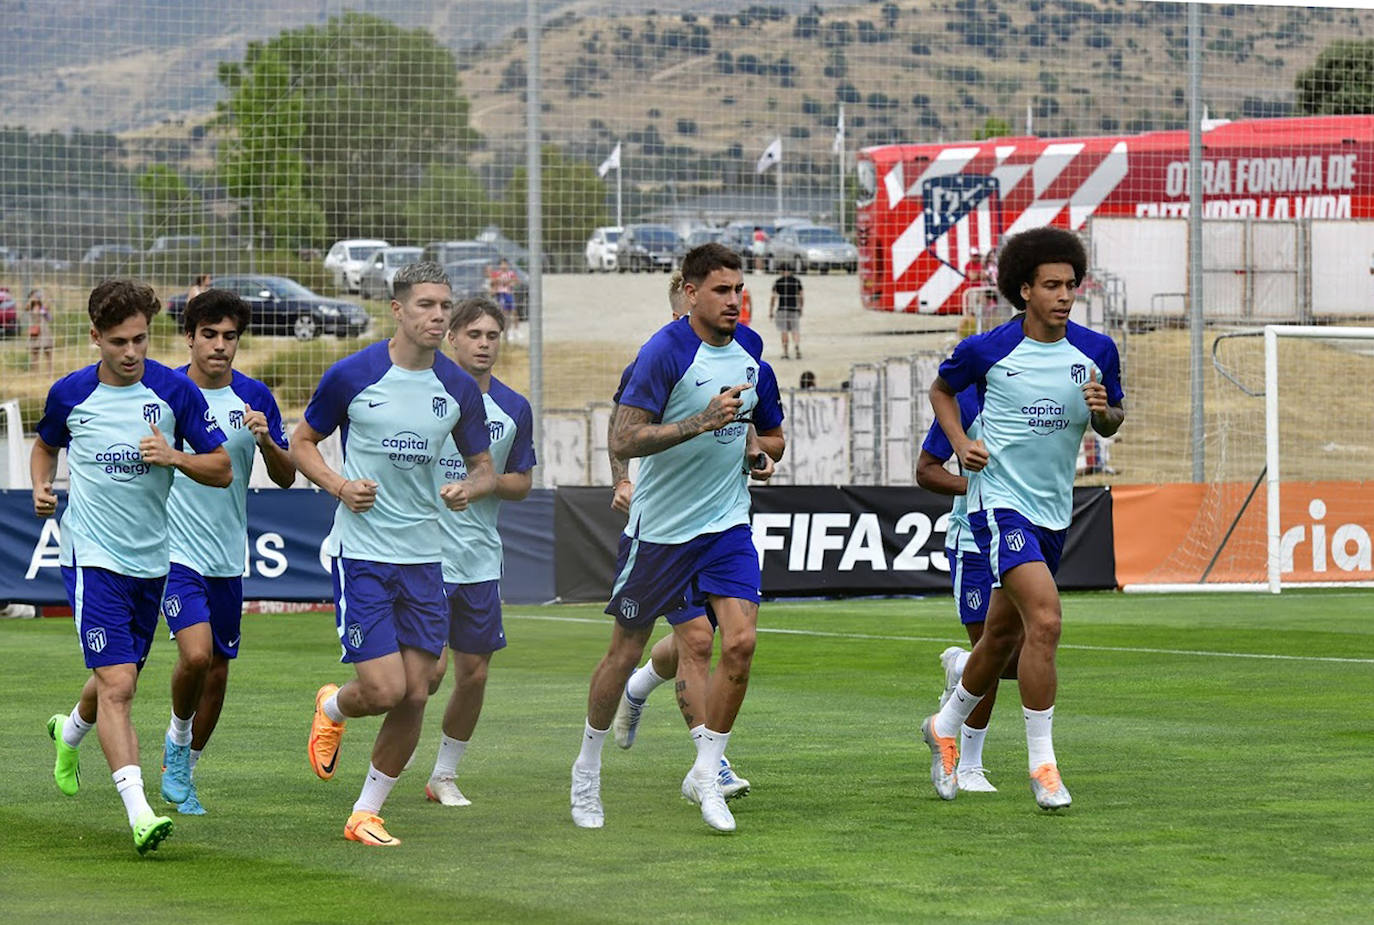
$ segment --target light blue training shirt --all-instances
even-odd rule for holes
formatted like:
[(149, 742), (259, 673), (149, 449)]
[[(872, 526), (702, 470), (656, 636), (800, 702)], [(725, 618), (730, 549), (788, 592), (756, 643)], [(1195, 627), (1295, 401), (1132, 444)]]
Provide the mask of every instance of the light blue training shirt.
[(388, 341), (381, 341), (336, 362), (325, 372), (303, 415), (306, 422), (323, 436), (341, 429), (344, 461), (342, 474), (347, 480), (370, 479), (379, 485), (373, 508), (356, 514), (340, 501), (323, 549), (327, 555), (394, 564), (442, 562), (442, 537), (439, 525), (440, 501), (433, 474), (446, 436), (451, 435), (458, 452), (467, 457), (488, 450), (489, 439), (481, 391), (471, 376), (438, 351), (431, 369), (409, 370), (391, 364)]
[(226, 439), (200, 390), (186, 375), (147, 359), (141, 381), (127, 386), (113, 386), (98, 381), (98, 363), (66, 375), (52, 386), (36, 433), (50, 447), (67, 449), (70, 485), (66, 509), (61, 519), (60, 563), (65, 566), (100, 567), (129, 577), (152, 578), (165, 576), (169, 571), (168, 500), (175, 469), (143, 462), (139, 444), (155, 424), (174, 448), (210, 453)]
[(1032, 523), (1053, 530), (1066, 529), (1070, 524), (1076, 458), (1090, 415), (1081, 390), (1094, 370), (1107, 391), (1109, 404), (1118, 406), (1123, 398), (1117, 347), (1110, 338), (1069, 321), (1065, 337), (1048, 344), (1025, 337), (1021, 315), (992, 330), (963, 340), (940, 366), (939, 375), (956, 393), (975, 385), (981, 401), (980, 432), (990, 458), (986, 467), (971, 478), (967, 498), (969, 512), (1000, 508), (1015, 510)]

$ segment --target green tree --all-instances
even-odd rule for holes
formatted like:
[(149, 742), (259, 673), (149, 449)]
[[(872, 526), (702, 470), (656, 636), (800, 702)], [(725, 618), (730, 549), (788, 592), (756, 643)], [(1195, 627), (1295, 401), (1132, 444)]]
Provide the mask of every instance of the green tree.
[(451, 240), (471, 238), (489, 224), (504, 224), (506, 209), (504, 203), (492, 199), (480, 178), (465, 166), (436, 166), (427, 171), (425, 178), (403, 209), (405, 220), (405, 239), (420, 244), (436, 240)]
[(982, 127), (975, 132), (974, 139), (979, 140), (1008, 136), (1012, 134), (1011, 126), (1006, 120), (998, 117), (988, 117)]
[(198, 226), (198, 205), (188, 184), (174, 169), (166, 165), (156, 165), (146, 169), (136, 178), (136, 186), (144, 205), (143, 227), (146, 240), (140, 243), (145, 247), (153, 237), (163, 235), (182, 235), (196, 233)]
[[(221, 177), (234, 195), (253, 198), (268, 230), (287, 239), (306, 232), (312, 235), (402, 237), (407, 223), (400, 206), (413, 194), (428, 165), (443, 160), (461, 162), (479, 139), (468, 123), (468, 103), (462, 92), (453, 56), (424, 29), (405, 30), (377, 16), (352, 12), (332, 18), (323, 26), (286, 31), (269, 41), (249, 43), (243, 61), (221, 64), (218, 77), (231, 95), (219, 108), (219, 124), (229, 132), (218, 154)], [(319, 213), (297, 218), (291, 210), (308, 203)]]
[[(546, 145), (541, 148), (541, 188), (544, 249), (556, 255), (565, 255), (580, 251), (589, 235), (597, 226), (609, 224), (606, 181), (598, 177), (592, 164), (567, 158), (556, 146)], [(527, 170), (522, 166), (516, 170), (506, 189), (505, 201), (506, 211), (505, 232), (515, 239), (525, 241), (527, 237)]]
[(1299, 73), (1295, 82), (1297, 94), (1296, 110), (1301, 114), (1323, 115), (1374, 114), (1374, 40), (1338, 40), (1327, 46), (1318, 56), (1313, 66)]

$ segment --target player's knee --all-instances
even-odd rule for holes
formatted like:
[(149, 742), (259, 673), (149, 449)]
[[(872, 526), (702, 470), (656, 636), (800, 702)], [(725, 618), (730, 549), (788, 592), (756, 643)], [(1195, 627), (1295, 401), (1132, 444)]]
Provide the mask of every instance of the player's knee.
[(756, 645), (756, 633), (751, 629), (742, 629), (723, 635), (721, 646), (721, 660), (737, 666), (747, 666), (752, 660)]
[(121, 680), (102, 685), (97, 692), (98, 711), (107, 711), (111, 709), (120, 709), (127, 710), (133, 699), (135, 691), (136, 683), (133, 679)]
[(208, 675), (213, 660), (211, 650), (197, 650), (195, 651), (185, 651), (180, 654), (180, 662), (184, 670), (196, 675)]
[(1025, 645), (1036, 647), (1053, 647), (1058, 644), (1061, 632), (1061, 619), (1058, 610), (1047, 611), (1037, 615), (1034, 620), (1030, 621), (1025, 630)]
[(486, 661), (476, 661), (462, 673), (456, 675), (458, 687), (466, 691), (483, 690), (488, 678), (489, 667)]
[(359, 684), (359, 693), (370, 716), (390, 711), (402, 702), (406, 694), (404, 678), (394, 679), (387, 678)]

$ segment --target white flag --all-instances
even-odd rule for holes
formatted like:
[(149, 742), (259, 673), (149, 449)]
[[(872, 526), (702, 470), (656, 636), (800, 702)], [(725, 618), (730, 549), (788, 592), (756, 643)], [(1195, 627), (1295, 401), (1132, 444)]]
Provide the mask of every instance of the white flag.
[(782, 154), (782, 150), (781, 137), (774, 139), (767, 147), (758, 160), (756, 167), (756, 172), (762, 174), (775, 164), (780, 162)]
[(836, 132), (832, 146), (832, 154), (843, 154), (845, 148), (844, 105), (841, 102), (839, 109)]
[(598, 176), (604, 178), (612, 169), (619, 170), (621, 165), (621, 146), (618, 142), (611, 154), (602, 162), (598, 168)]

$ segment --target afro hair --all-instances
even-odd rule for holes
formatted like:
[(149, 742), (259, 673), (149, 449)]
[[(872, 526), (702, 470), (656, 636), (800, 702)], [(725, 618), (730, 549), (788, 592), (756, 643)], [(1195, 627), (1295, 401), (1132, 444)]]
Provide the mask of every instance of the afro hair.
[(1037, 268), (1043, 264), (1062, 263), (1071, 265), (1077, 282), (1081, 283), (1086, 274), (1087, 262), (1086, 252), (1078, 236), (1066, 230), (1046, 226), (1029, 230), (1012, 236), (1003, 243), (998, 258), (998, 290), (1019, 311), (1025, 311), (1026, 304), (1021, 292), (1023, 285), (1033, 284)]

